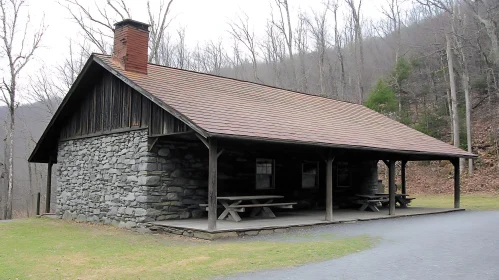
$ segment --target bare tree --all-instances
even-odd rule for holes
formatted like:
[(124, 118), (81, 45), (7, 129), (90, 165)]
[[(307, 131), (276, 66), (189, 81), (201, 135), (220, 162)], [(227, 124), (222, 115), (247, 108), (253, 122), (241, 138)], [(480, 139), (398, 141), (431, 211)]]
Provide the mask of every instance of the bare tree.
[(65, 1), (60, 3), (66, 8), (72, 19), (79, 27), (82, 32), (83, 37), (95, 47), (97, 48), (100, 53), (105, 54), (111, 53), (113, 47), (112, 42), (114, 30), (114, 23), (127, 18), (131, 18), (130, 10), (126, 5), (125, 1), (111, 0), (106, 0), (106, 5), (103, 6), (95, 5), (97, 11), (91, 11), (90, 8), (84, 6), (80, 0), (63, 0)]
[(286, 44), (289, 57), (289, 61), (292, 74), (292, 81), (293, 85), (291, 87), (296, 90), (296, 85), (297, 77), (293, 52), (293, 42), (294, 44), (293, 35), (293, 31), (291, 23), (291, 14), (290, 16), (288, 1), (286, 0), (275, 0), (276, 5), (279, 11), (279, 17), (276, 21), (272, 14), (272, 24), (277, 28), (284, 38)]
[(205, 48), (205, 52), (206, 58), (208, 62), (209, 68), (208, 72), (211, 72), (217, 75), (221, 75), (221, 69), (226, 66), (227, 60), (227, 54), (222, 45), (222, 41), (220, 40), (216, 42), (212, 41), (208, 42)]
[(4, 132), (4, 138), (2, 139), (3, 143), (3, 161), (0, 165), (2, 169), (0, 177), (2, 183), (2, 187), (0, 190), (0, 214), (1, 212), (0, 220), (4, 220), (7, 219), (8, 205), (7, 200), (8, 192), (9, 172), (8, 168), (9, 164), (8, 160), (9, 158), (9, 148), (8, 129), (9, 125), (6, 119), (1, 125)]
[(174, 65), (174, 60), (175, 44), (174, 44), (171, 36), (169, 33), (165, 33), (159, 46), (158, 56), (158, 60), (157, 63), (161, 65), (168, 66), (170, 67)]
[(496, 66), (499, 65), (499, 41), (498, 28), (499, 24), (497, 20), (493, 19), (495, 14), (496, 16), (499, 11), (499, 5), (496, 1), (478, 0), (473, 1), (471, 0), (463, 0), (471, 9), (474, 15), (485, 28), (487, 36), (488, 36), (491, 44), (490, 53), (490, 57), (492, 61)]
[[(397, 65), (399, 58), (400, 54), (401, 42), (401, 13), (399, 0), (386, 0), (387, 7), (382, 7), (382, 12), (387, 18), (389, 23), (388, 26), (388, 30), (385, 34), (389, 35), (391, 33), (395, 34), (395, 65)], [(402, 104), (401, 85), (398, 84), (399, 78), (399, 72), (395, 71), (394, 83), (397, 88), (398, 103), (398, 112), (401, 116), (402, 108)]]
[(170, 7), (173, 1), (174, 0), (169, 0), (169, 1), (165, 8), (164, 1), (161, 1), (158, 12), (158, 16), (156, 18), (153, 14), (153, 10), (150, 5), (150, 1), (147, 1), (147, 8), (149, 17), (150, 31), (150, 40), (149, 47), (150, 51), (149, 58), (149, 62), (156, 63), (160, 63), (159, 54), (162, 49), (160, 46), (163, 42), (163, 38), (168, 27), (172, 20), (172, 19), (166, 21), (170, 11)]
[(66, 92), (64, 88), (59, 87), (57, 82), (56, 82), (50, 77), (52, 76), (49, 70), (43, 67), (43, 68), (39, 70), (37, 75), (30, 77), (29, 95), (28, 98), (30, 102), (35, 103), (41, 103), (48, 116), (54, 115), (59, 105), (62, 98)]
[[(449, 31), (447, 31), (445, 35), (448, 66), (450, 87), (453, 127), (453, 134), (454, 146), (458, 147), (460, 146), (459, 121), (457, 106), (457, 92), (454, 75), (453, 52), (453, 45), (457, 45), (456, 46), (462, 69), (461, 77), (462, 79), (462, 84), (465, 96), (465, 100), (467, 140), (468, 149), (470, 152), (472, 147), (471, 138), (471, 107), (469, 93), (469, 76), (466, 55), (460, 53), (463, 47), (462, 39), (463, 40), (462, 35), (458, 34), (455, 26), (456, 21), (462, 25), (462, 18), (456, 12), (458, 5), (454, 0), (417, 0), (417, 2), (428, 7), (432, 6), (446, 13), (449, 18)], [(464, 159), (460, 159), (460, 169), (463, 170), (464, 166)], [(471, 159), (469, 162), (469, 170), (470, 174), (473, 167)], [(459, 27), (464, 29), (464, 26)]]
[[(95, 9), (84, 6), (85, 1), (77, 0), (63, 0), (62, 5), (66, 8), (72, 19), (79, 27), (85, 40), (91, 44), (92, 48), (97, 48), (100, 53), (109, 54), (112, 52), (114, 31), (114, 24), (119, 21), (132, 18), (131, 11), (127, 5), (125, 0), (106, 0), (105, 4), (99, 4), (95, 3)], [(151, 6), (149, 1), (147, 1), (147, 8), (150, 28), (149, 40), (150, 42), (149, 47), (150, 51), (149, 56), (149, 62), (156, 63), (160, 63), (165, 56), (161, 51), (170, 50), (161, 45), (165, 43), (166, 31), (173, 18), (168, 19), (171, 12), (171, 7), (173, 0), (169, 0), (166, 6), (164, 1), (160, 1), (159, 7), (155, 7)], [(158, 14), (155, 16), (156, 10)]]
[(187, 48), (185, 40), (186, 35), (185, 28), (186, 27), (182, 27), (177, 30), (178, 39), (177, 46), (176, 44), (174, 51), (175, 49), (174, 63), (175, 67), (182, 69), (189, 69), (189, 51)]
[(302, 92), (307, 92), (308, 88), (307, 79), (307, 73), (306, 69), (305, 58), (309, 50), (308, 47), (308, 31), (306, 15), (300, 13), (298, 17), (299, 20), (296, 29), (295, 44), (297, 48), (298, 52), (300, 66), (299, 67), (299, 77), (297, 80), (299, 85)]
[[(469, 77), (469, 72), (467, 55), (465, 53), (465, 47), (463, 41), (465, 36), (466, 28), (466, 15), (462, 13), (458, 5), (457, 7), (457, 11), (454, 11), (453, 16), (452, 28), (454, 36), (453, 37), (454, 39), (455, 49), (457, 53), (461, 67), (461, 75), (462, 87), (464, 92), (465, 100), (465, 111), (467, 139), (467, 146), (468, 152), (472, 153), (471, 116), (470, 86)], [(471, 175), (473, 172), (473, 159), (468, 159), (468, 173)], [(456, 29), (455, 25), (458, 25)]]
[(353, 0), (345, 0), (346, 4), (350, 7), (351, 13), (351, 17), (353, 22), (355, 37), (355, 54), (358, 73), (358, 80), (359, 102), (362, 103), (364, 99), (363, 74), (364, 74), (364, 61), (363, 40), (362, 33), (361, 16), (360, 12), (362, 3), (362, 0), (359, 0), (357, 7)]
[(283, 39), (281, 35), (275, 29), (275, 25), (271, 23), (267, 23), (266, 30), (266, 38), (261, 44), (262, 51), (264, 58), (266, 64), (272, 69), (274, 77), (273, 85), (280, 87), (282, 86), (281, 65), (284, 64), (285, 49)]
[(68, 53), (63, 62), (56, 66), (55, 74), (61, 83), (55, 83), (52, 85), (64, 94), (68, 91), (84, 66), (91, 52), (89, 43), (85, 40), (77, 44), (72, 40), (70, 38), (68, 46)]
[(239, 49), (239, 45), (240, 41), (235, 38), (233, 38), (232, 51), (232, 56), (233, 57), (229, 58), (230, 64), (234, 72), (234, 76), (235, 78), (244, 79), (244, 71), (242, 71), (243, 60), (240, 48)]
[(234, 38), (236, 40), (245, 46), (250, 55), (252, 65), (253, 69), (253, 76), (254, 80), (258, 82), (262, 82), (258, 76), (257, 47), (254, 31), (250, 28), (249, 23), (249, 18), (247, 14), (243, 13), (242, 17), (238, 14), (238, 20), (236, 21), (229, 22), (229, 32)]
[(454, 69), (453, 57), (452, 48), (452, 40), (449, 34), (446, 34), (446, 52), (447, 56), (448, 68), (450, 87), (451, 111), (453, 124), (453, 136), (454, 146), (459, 147), (460, 145), (459, 120), (457, 100), (457, 92), (455, 80)]
[[(84, 66), (87, 59), (90, 54), (89, 45), (84, 41), (75, 46), (75, 43), (71, 40), (69, 40), (68, 54), (62, 62), (55, 66), (55, 70), (51, 70), (44, 66), (39, 69), (36, 74), (29, 77), (29, 83), (27, 101), (41, 104), (45, 111), (46, 115), (50, 117), (54, 115), (62, 99), (68, 91)], [(32, 133), (26, 128), (26, 132)]]
[[(32, 35), (28, 34), (28, 27), (30, 24), (30, 15), (22, 16), (23, 10), (26, 6), (23, 0), (0, 0), (0, 12), (1, 26), (0, 36), (2, 53), (7, 59), (8, 74), (2, 80), (2, 85), (0, 88), (2, 95), (0, 99), (7, 105), (9, 113), (8, 134), (9, 143), (8, 164), (7, 168), (9, 173), (7, 201), (7, 219), (12, 219), (12, 199), (14, 184), (13, 178), (14, 170), (14, 143), (15, 121), (15, 112), (18, 105), (17, 97), (18, 93), (18, 82), (19, 76), (26, 65), (30, 62), (39, 46), (45, 30), (45, 27), (42, 21), (38, 30)], [(19, 25), (24, 19), (25, 25)]]
[(396, 41), (395, 46), (395, 63), (397, 63), (400, 54), (401, 42), (401, 27), (402, 25), (400, 4), (403, 4), (404, 0), (386, 0), (387, 7), (382, 6), (382, 13), (388, 18), (389, 22), (389, 30), (395, 34)]
[(327, 5), (321, 13), (313, 12), (313, 20), (307, 19), (307, 23), (309, 27), (310, 31), (313, 36), (315, 43), (315, 49), (317, 53), (318, 59), (318, 68), (320, 91), (321, 96), (327, 96), (326, 89), (325, 73), (326, 57), (326, 50), (327, 38), (328, 34), (327, 31), (326, 16), (328, 11)]
[(334, 45), (340, 66), (340, 89), (338, 95), (343, 99), (345, 98), (346, 87), (345, 68), (345, 61), (343, 53), (342, 37), (338, 29), (338, 19), (337, 17), (339, 5), (337, 0), (329, 3), (328, 8), (333, 12), (334, 18)]

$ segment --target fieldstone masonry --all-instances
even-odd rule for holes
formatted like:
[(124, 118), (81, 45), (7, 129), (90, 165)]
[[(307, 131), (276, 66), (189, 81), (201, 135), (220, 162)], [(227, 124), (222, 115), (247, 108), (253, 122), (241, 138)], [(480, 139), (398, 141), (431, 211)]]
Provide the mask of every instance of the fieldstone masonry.
[(152, 151), (148, 152), (148, 131), (141, 130), (59, 142), (57, 173), (57, 214), (64, 219), (109, 224), (127, 228), (142, 227), (149, 221), (198, 217), (204, 214), (198, 205), (207, 201), (207, 152), (196, 144), (178, 143), (173, 144), (161, 143), (156, 144)]
[(160, 141), (155, 146), (149, 155), (147, 163), (141, 168), (149, 175), (151, 175), (158, 179), (159, 184), (155, 185), (155, 190), (149, 193), (149, 197), (156, 201), (152, 205), (150, 211), (156, 213), (155, 220), (160, 220), (194, 218), (198, 218), (207, 213), (201, 209), (198, 204), (207, 203), (208, 177), (208, 151), (204, 145), (196, 143), (169, 143)]

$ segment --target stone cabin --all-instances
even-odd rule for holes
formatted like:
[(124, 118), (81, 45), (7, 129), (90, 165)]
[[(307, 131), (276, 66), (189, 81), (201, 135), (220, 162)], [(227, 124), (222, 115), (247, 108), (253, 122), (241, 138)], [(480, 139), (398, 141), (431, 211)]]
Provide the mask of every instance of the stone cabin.
[[(125, 20), (116, 24), (113, 56), (92, 54), (44, 132), (30, 157), (29, 162), (48, 163), (49, 175), (56, 163), (56, 214), (65, 219), (109, 224), (130, 228), (144, 226), (146, 222), (170, 219), (187, 219), (208, 216), (210, 229), (216, 229), (217, 195), (279, 194), (290, 200), (298, 202), (297, 209), (326, 208), (327, 219), (332, 219), (333, 204), (342, 208), (346, 203), (344, 198), (351, 194), (375, 192), (377, 187), (377, 162), (384, 160), (393, 175), (395, 161), (407, 162), (413, 160), (451, 160), (458, 170), (459, 157), (474, 157), (474, 155), (423, 134), (360, 105), (354, 104), (239, 80), (156, 65), (148, 63), (148, 25), (131, 20)], [(457, 173), (456, 184), (456, 203), (459, 204), (459, 177)], [(394, 193), (394, 182), (389, 180), (390, 194)], [(48, 175), (47, 192), (51, 192), (51, 183)], [(208, 211), (198, 205), (208, 203)]]

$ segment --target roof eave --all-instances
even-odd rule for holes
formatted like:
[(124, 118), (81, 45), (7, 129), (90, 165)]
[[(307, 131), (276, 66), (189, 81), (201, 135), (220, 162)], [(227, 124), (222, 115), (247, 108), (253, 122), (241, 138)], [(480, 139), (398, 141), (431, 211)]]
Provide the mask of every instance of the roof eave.
[(479, 156), (467, 152), (463, 150), (463, 154), (458, 154), (436, 153), (420, 151), (398, 150), (381, 148), (362, 146), (351, 145), (333, 144), (318, 142), (297, 141), (297, 140), (280, 139), (260, 137), (235, 135), (218, 133), (209, 133), (209, 136), (212, 137), (238, 140), (255, 141), (270, 143), (281, 143), (312, 146), (327, 148), (348, 149), (363, 151), (377, 152), (390, 153), (405, 156), (411, 155), (421, 157), (428, 157), (428, 160), (443, 160), (459, 158), (476, 158)]

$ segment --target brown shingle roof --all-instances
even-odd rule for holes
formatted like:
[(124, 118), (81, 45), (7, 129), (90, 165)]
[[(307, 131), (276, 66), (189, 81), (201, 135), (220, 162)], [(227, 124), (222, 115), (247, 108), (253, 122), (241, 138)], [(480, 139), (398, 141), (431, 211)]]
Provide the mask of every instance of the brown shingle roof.
[(458, 157), (473, 157), (474, 155), (424, 134), (360, 105), (290, 91), (248, 82), (206, 74), (149, 64), (147, 75), (122, 70), (109, 56), (96, 55), (97, 59), (121, 74), (141, 88), (160, 100), (184, 116), (209, 135), (217, 135), (329, 146), (363, 148), (401, 152), (410, 152)]

